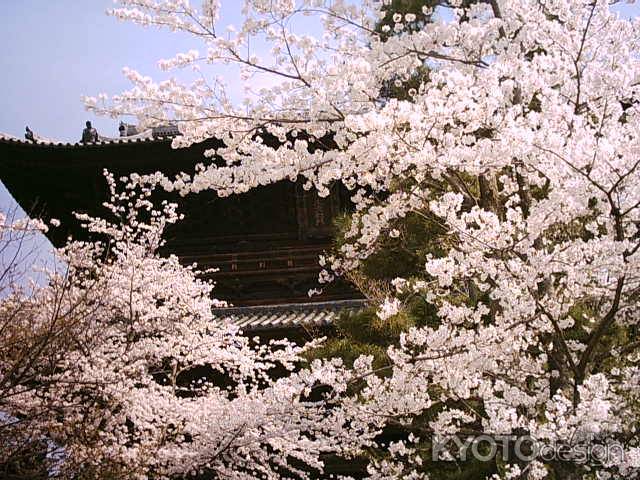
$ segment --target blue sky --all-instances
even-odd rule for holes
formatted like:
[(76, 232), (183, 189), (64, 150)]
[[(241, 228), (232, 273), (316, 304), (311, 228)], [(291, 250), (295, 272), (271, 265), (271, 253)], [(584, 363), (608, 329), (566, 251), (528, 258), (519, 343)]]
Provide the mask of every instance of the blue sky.
[[(122, 67), (127, 66), (152, 76), (160, 75), (156, 65), (157, 60), (200, 46), (186, 35), (137, 26), (105, 15), (105, 11), (114, 5), (112, 0), (22, 0), (3, 3), (0, 21), (0, 43), (4, 46), (0, 59), (0, 131), (22, 137), (26, 124), (42, 136), (69, 141), (78, 141), (86, 119), (91, 119), (102, 134), (117, 136), (117, 122), (112, 119), (98, 118), (85, 112), (81, 100), (81, 95), (94, 95), (101, 92), (116, 94), (130, 87), (122, 74)], [(228, 6), (223, 13), (230, 23), (239, 23), (238, 1), (227, 1)]]

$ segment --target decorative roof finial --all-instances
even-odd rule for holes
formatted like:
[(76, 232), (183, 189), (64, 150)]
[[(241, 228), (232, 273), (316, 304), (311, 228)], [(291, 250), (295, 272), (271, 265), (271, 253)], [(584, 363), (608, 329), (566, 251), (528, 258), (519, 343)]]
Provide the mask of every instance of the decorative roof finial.
[(81, 143), (94, 143), (98, 142), (98, 134), (96, 129), (92, 127), (91, 121), (86, 121), (86, 127), (82, 133)]
[(26, 139), (32, 142), (35, 142), (34, 134), (32, 130), (27, 126), (25, 128), (25, 139)]

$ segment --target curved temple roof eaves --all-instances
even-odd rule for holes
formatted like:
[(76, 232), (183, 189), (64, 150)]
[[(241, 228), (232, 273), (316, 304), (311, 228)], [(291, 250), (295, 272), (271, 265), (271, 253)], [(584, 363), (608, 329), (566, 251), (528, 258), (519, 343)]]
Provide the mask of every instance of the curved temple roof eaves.
[(367, 306), (366, 300), (359, 299), (355, 300), (344, 300), (309, 303), (272, 305), (241, 307), (214, 308), (214, 314), (222, 318), (226, 318), (242, 330), (246, 332), (254, 332), (301, 327), (320, 327), (329, 325), (344, 311), (360, 311)]

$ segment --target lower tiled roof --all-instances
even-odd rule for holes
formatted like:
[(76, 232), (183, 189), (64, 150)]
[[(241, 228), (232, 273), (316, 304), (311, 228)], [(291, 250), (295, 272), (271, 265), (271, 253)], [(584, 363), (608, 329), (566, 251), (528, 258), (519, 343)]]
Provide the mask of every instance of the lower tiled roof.
[(224, 308), (214, 309), (214, 314), (221, 317), (228, 318), (236, 325), (245, 331), (255, 331), (293, 328), (307, 326), (322, 326), (330, 324), (342, 311), (347, 310), (357, 311), (363, 309), (366, 305), (366, 300), (345, 300), (298, 304), (289, 304)]

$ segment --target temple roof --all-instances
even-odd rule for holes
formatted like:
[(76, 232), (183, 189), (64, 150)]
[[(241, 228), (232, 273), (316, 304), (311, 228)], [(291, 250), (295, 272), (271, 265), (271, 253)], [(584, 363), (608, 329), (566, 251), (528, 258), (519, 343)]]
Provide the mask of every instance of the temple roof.
[[(177, 201), (185, 219), (167, 229), (165, 253), (174, 253), (186, 264), (197, 263), (200, 269), (219, 268), (218, 272), (210, 275), (216, 282), (216, 296), (238, 305), (267, 305), (311, 302), (306, 292), (318, 287), (318, 255), (331, 248), (333, 240), (333, 219), (350, 206), (347, 192), (336, 187), (328, 198), (321, 198), (313, 191), (304, 191), (301, 182), (282, 181), (257, 188), (246, 193), (222, 198), (211, 190), (178, 198), (176, 193), (157, 192), (156, 200)], [(172, 133), (169, 128), (166, 136), (145, 133), (114, 139), (99, 138), (97, 143), (63, 143), (44, 139), (34, 134), (31, 141), (0, 134), (0, 179), (25, 211), (46, 221), (55, 218), (61, 222), (61, 227), (48, 229), (47, 236), (57, 247), (65, 244), (69, 234), (80, 240), (87, 235), (73, 215), (73, 211), (101, 217), (107, 213), (101, 205), (109, 198), (102, 170), (107, 169), (117, 178), (133, 173), (144, 174), (159, 171), (170, 177), (182, 172), (193, 172), (196, 164), (223, 161), (204, 157), (205, 150), (221, 146), (222, 142), (212, 139), (187, 148), (171, 149), (170, 142)], [(318, 301), (348, 300), (362, 297), (352, 287), (338, 282), (327, 286)], [(317, 318), (329, 318), (329, 314), (318, 314)]]

